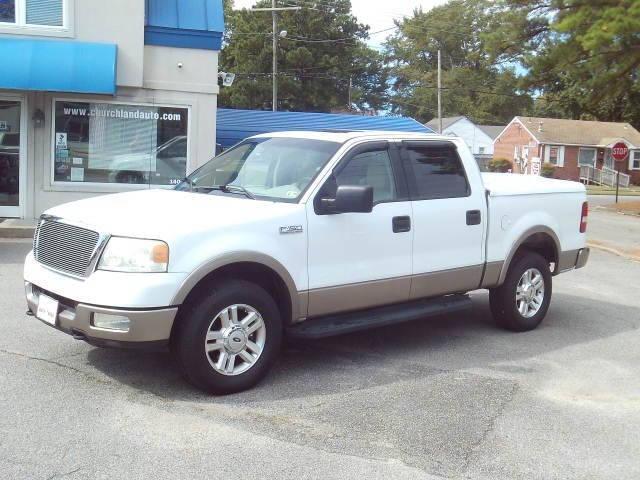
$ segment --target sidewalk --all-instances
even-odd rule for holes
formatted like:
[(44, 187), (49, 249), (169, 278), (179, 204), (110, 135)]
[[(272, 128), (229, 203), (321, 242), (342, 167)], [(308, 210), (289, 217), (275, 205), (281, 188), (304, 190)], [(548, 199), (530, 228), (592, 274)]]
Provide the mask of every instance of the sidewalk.
[(37, 220), (8, 219), (0, 219), (0, 238), (32, 238), (34, 234), (37, 223)]

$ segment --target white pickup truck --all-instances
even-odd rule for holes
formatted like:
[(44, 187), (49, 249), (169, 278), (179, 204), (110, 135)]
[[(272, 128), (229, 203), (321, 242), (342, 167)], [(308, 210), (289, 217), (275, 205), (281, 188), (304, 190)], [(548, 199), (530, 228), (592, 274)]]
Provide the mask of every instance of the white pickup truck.
[(70, 203), (49, 210), (41, 217), (24, 270), (28, 313), (58, 329), (97, 346), (170, 347), (191, 383), (211, 393), (230, 393), (251, 387), (265, 375), (278, 353), (283, 338), (317, 338), (470, 308), (469, 290), (489, 289), (492, 312), (498, 324), (513, 331), (533, 330), (546, 315), (551, 299), (552, 275), (584, 266), (590, 253), (585, 244), (587, 208), (585, 189), (580, 183), (509, 174), (481, 174), (471, 153), (460, 139), (435, 135), (382, 132), (288, 132), (251, 137), (205, 164), (172, 190), (149, 190), (98, 197)]

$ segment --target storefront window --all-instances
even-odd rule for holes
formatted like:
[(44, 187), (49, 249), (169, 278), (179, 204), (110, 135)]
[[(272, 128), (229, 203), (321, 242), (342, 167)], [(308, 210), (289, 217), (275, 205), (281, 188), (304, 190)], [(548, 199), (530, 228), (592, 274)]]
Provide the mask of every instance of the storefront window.
[(54, 180), (58, 182), (107, 183), (121, 183), (163, 185), (175, 185), (185, 177), (187, 161), (188, 109), (182, 108), (60, 101), (55, 101)]
[(0, 22), (9, 23), (15, 23), (15, 0), (0, 0)]

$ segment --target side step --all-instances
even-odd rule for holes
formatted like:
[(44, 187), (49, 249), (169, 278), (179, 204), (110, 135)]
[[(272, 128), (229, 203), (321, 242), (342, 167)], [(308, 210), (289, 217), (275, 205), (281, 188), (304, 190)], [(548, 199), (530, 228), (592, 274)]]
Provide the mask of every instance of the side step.
[(468, 295), (455, 294), (431, 299), (426, 299), (361, 311), (318, 317), (287, 328), (286, 335), (291, 338), (308, 339), (316, 339), (345, 334), (357, 331), (386, 326), (437, 315), (467, 311), (472, 308), (472, 302)]

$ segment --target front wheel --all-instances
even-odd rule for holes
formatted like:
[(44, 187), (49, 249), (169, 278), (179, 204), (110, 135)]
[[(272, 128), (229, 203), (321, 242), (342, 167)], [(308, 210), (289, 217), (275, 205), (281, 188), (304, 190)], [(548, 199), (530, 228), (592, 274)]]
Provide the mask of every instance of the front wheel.
[(552, 278), (548, 262), (539, 254), (529, 251), (525, 251), (514, 262), (510, 267), (504, 282), (500, 287), (490, 290), (490, 305), (493, 316), (497, 323), (504, 328), (518, 332), (533, 330), (542, 322), (548, 310), (552, 293)]
[(278, 353), (282, 339), (282, 323), (279, 310), (273, 298), (260, 286), (243, 280), (231, 280), (224, 283), (215, 284), (188, 307), (181, 319), (175, 343), (175, 352), (179, 363), (188, 380), (197, 387), (210, 393), (223, 394), (238, 392), (252, 387), (265, 376)]

